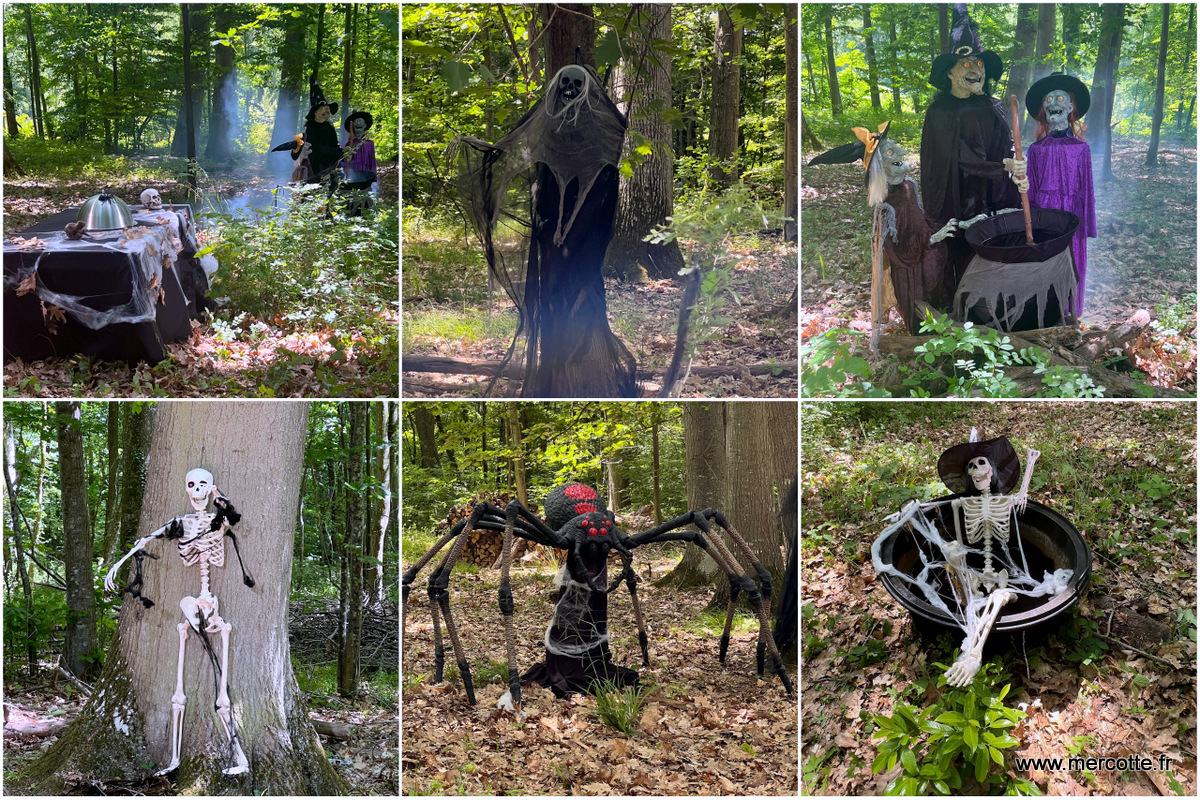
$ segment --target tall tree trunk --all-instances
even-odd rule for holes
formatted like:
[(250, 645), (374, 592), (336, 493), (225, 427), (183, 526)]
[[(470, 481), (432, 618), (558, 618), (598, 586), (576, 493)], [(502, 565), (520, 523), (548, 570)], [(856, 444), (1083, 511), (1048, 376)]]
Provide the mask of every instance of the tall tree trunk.
[[(770, 453), (775, 434), (770, 427), (765, 403), (741, 401), (728, 403), (726, 411), (726, 452), (728, 460), (726, 501), (724, 511), (731, 524), (742, 536), (764, 567), (771, 572), (775, 586), (782, 585), (785, 561), (780, 548), (783, 538), (782, 524), (775, 511), (771, 459), (762, 456)], [(717, 579), (712, 607), (724, 607), (729, 601), (729, 582)], [(726, 541), (748, 575), (753, 576), (756, 572), (729, 540)]]
[(9, 66), (7, 49), (3, 54), (3, 86), (7, 137), (16, 139), (19, 135), (19, 129), (16, 111), (16, 100)]
[(389, 422), (390, 407), (394, 402), (382, 401), (371, 404), (371, 427), (374, 440), (372, 451), (375, 455), (373, 461), (374, 482), (380, 490), (374, 499), (370, 527), (370, 546), (367, 551), (371, 560), (364, 577), (364, 595), (372, 602), (382, 602), (385, 596), (384, 587), (385, 576), (384, 561), (385, 544), (392, 510), (391, 477), (393, 454)]
[(1093, 79), (1093, 87), (1100, 86), (1100, 92), (1093, 91), (1093, 103), (1097, 98), (1102, 101), (1098, 112), (1089, 111), (1098, 122), (1100, 129), (1099, 133), (1100, 181), (1116, 180), (1112, 168), (1112, 120), (1115, 102), (1116, 81), (1125, 21), (1125, 3), (1104, 4), (1096, 66), (1096, 74)]
[(25, 559), (24, 548), (21, 535), (22, 519), (17, 499), (18, 475), (16, 468), (16, 442), (15, 427), (10, 419), (5, 424), (5, 475), (10, 512), (10, 529), (12, 533), (18, 573), (21, 583), (25, 605), (26, 627), (26, 654), (29, 679), (35, 678), (38, 671), (36, 624), (33, 609), (31, 582)]
[(343, 558), (348, 567), (348, 582), (340, 615), (343, 633), (338, 662), (338, 689), (342, 697), (352, 697), (357, 694), (361, 660), (362, 611), (363, 607), (362, 552), (363, 535), (366, 527), (366, 507), (364, 495), (364, 463), (368, 422), (368, 408), (364, 402), (349, 403), (350, 431), (350, 454), (347, 460), (346, 523), (343, 545)]
[[(663, 42), (670, 43), (672, 28), (672, 6), (668, 4), (633, 4), (630, 14), (634, 31), (631, 35), (633, 63), (626, 60), (618, 71), (615, 86), (616, 97), (632, 99), (617, 103), (629, 121), (629, 140), (643, 136), (653, 150), (633, 171), (630, 177), (621, 177), (613, 237), (607, 250), (606, 263), (627, 277), (640, 277), (639, 263), (654, 278), (673, 277), (684, 267), (684, 260), (677, 241), (656, 245), (644, 241), (653, 229), (664, 224), (673, 211), (673, 178), (674, 156), (671, 147), (671, 126), (662, 112), (672, 106), (671, 77), (672, 62), (669, 52), (661, 49)], [(658, 47), (655, 58), (650, 58), (652, 45)]]
[(432, 411), (428, 405), (423, 403), (415, 403), (411, 405), (412, 411), (411, 417), (416, 440), (419, 448), (419, 466), (428, 469), (436, 468), (439, 464), (439, 456), (438, 445), (435, 433), (435, 418)]
[[(694, 402), (683, 405), (683, 420), (685, 440), (685, 470), (688, 509), (724, 508), (727, 471), (725, 428), (725, 417), (728, 404), (717, 402)], [(721, 574), (717, 564), (699, 547), (689, 544), (679, 565), (657, 584), (683, 588), (692, 586), (709, 585)]]
[(776, 501), (774, 506), (776, 514), (781, 513), (783, 502), (797, 474), (799, 431), (799, 421), (798, 408), (794, 402), (784, 401), (768, 401), (763, 403), (767, 416), (767, 424), (771, 439), (771, 467)]
[(868, 69), (868, 81), (872, 107), (877, 108), (881, 107), (874, 41), (874, 30), (871, 17), (871, 4), (865, 2), (862, 6), (863, 22), (863, 32), (866, 58)]
[[(231, 159), (234, 122), (237, 108), (236, 92), (237, 76), (234, 68), (235, 50), (231, 45), (218, 43), (215, 48), (215, 66), (213, 78), (215, 85), (205, 154), (206, 160), (212, 163), (225, 163)], [(214, 6), (214, 28), (222, 35), (235, 26), (234, 5), (221, 3)]]
[(515, 453), (514, 462), (514, 474), (517, 498), (523, 506), (528, 507), (528, 500), (526, 471), (519, 404), (515, 402), (506, 403), (507, 421), (513, 449)]
[(938, 17), (939, 53), (950, 53), (950, 4), (946, 3), (937, 3), (937, 9)]
[[(228, 762), (229, 750), (221, 719), (213, 712), (215, 697), (212, 665), (196, 634), (188, 634), (183, 674), (187, 706), (182, 725), (182, 754), (175, 792), (198, 795), (336, 795), (349, 789), (329, 764), (311, 724), (291, 668), (287, 626), (294, 525), (304, 453), (307, 404), (292, 402), (218, 402), (164, 403), (157, 409), (140, 530), (144, 536), (189, 508), (184, 493), (184, 475), (194, 467), (206, 468), (243, 517), (237, 526), (241, 556), (258, 581), (253, 589), (244, 586), (231, 551), (223, 568), (213, 568), (210, 591), (219, 598), (219, 613), (230, 626), (228, 684), (239, 741), (251, 764), (251, 772), (241, 778), (221, 775)], [(28, 771), (34, 794), (59, 794), (64, 788), (62, 776), (78, 771), (106, 781), (141, 779), (149, 765), (167, 765), (169, 758), (172, 705), (179, 649), (180, 598), (195, 595), (199, 587), (198, 569), (185, 566), (173, 542), (163, 539), (147, 545), (148, 552), (161, 558), (146, 562), (144, 594), (156, 602), (150, 609), (132, 601), (122, 604), (118, 632), (90, 702), (63, 736)]]
[[(1187, 42), (1183, 74), (1190, 74), (1192, 67), (1192, 61), (1195, 47), (1192, 43), (1196, 41), (1196, 4), (1188, 4), (1188, 26), (1185, 41)], [(1183, 111), (1185, 103), (1190, 94), (1194, 103), (1196, 87), (1185, 84), (1180, 87), (1180, 97), (1176, 122), (1176, 127), (1178, 131), (1184, 130), (1184, 116)]]
[[(1038, 5), (1034, 3), (1020, 3), (1017, 8), (1017, 22), (1014, 47), (1011, 62), (1008, 66), (1008, 78), (1005, 99), (1014, 94), (1022, 104), (1031, 83), (1030, 77), (1032, 74), (1038, 24)], [(1027, 119), (1024, 114), (1021, 119)]]
[(103, 563), (106, 567), (116, 559), (118, 555), (133, 544), (140, 517), (146, 479), (146, 455), (149, 450), (156, 406), (144, 404), (136, 408), (132, 403), (121, 403), (122, 415), (122, 451), (121, 456), (118, 522), (114, 526), (113, 537), (110, 543), (107, 532), (104, 541)]
[[(353, 66), (355, 46), (353, 32), (353, 20), (355, 9), (355, 3), (344, 3), (344, 10), (343, 65), (341, 93), (340, 116), (343, 123), (351, 112), (351, 97)], [(488, 141), (493, 141), (489, 137)]]
[(45, 138), (45, 103), (41, 85), (40, 62), (38, 56), (32, 18), (31, 6), (27, 4), (24, 8), (26, 25), (27, 45), (30, 62), (30, 84), (31, 102), (36, 133), (39, 138)]
[(734, 159), (737, 153), (740, 110), (740, 63), (743, 36), (742, 27), (735, 24), (727, 6), (722, 4), (718, 9), (715, 33), (712, 80), (713, 92), (710, 110), (709, 154), (714, 163), (710, 170), (710, 176), (722, 189), (730, 186), (738, 176), (738, 167)]
[(832, 115), (839, 116), (843, 113), (843, 108), (837, 71), (832, 22), (833, 14), (831, 9), (824, 12), (824, 24), (826, 51), (827, 73)]
[(1170, 4), (1164, 3), (1162, 7), (1162, 22), (1157, 70), (1157, 78), (1151, 140), (1145, 162), (1145, 166), (1157, 166), (1158, 160), (1157, 156), (1161, 129), (1164, 115), (1165, 79), (1171, 8)]
[(59, 482), (63, 527), (67, 614), (65, 629), (64, 659), (68, 670), (78, 677), (89, 679), (97, 670), (96, 656), (97, 642), (95, 594), (93, 575), (93, 544), (89, 522), (88, 501), (88, 487), (83, 446), (81, 406), (77, 400), (56, 402), (59, 460)]
[(895, 19), (893, 9), (888, 9), (889, 40), (891, 60), (891, 79), (892, 109), (894, 114), (902, 113), (901, 82), (902, 72), (898, 52), (898, 44)]
[(122, 403), (111, 402), (106, 406), (107, 418), (107, 472), (105, 490), (104, 534), (102, 539), (101, 556), (107, 555), (108, 549), (107, 544), (115, 539), (118, 531), (120, 444), (121, 440), (120, 423), (120, 415)]
[(804, 146), (811, 150), (820, 151), (824, 149), (824, 147), (812, 132), (808, 124), (802, 108), (801, 110), (801, 138)]
[(595, 67), (593, 51), (595, 39), (595, 21), (591, 3), (569, 4), (540, 4), (542, 16), (547, 28), (544, 36), (547, 62), (545, 75), (548, 79), (564, 66), (576, 63), (576, 49), (580, 52), (581, 63)]
[[(286, 18), (284, 37), (279, 56), (281, 65), (279, 93), (271, 140), (274, 145), (288, 140), (300, 130), (299, 122), (307, 108), (302, 106), (307, 95), (305, 88), (305, 23), (308, 16), (304, 13)], [(293, 167), (292, 159), (285, 153), (270, 153), (266, 164), (274, 177), (282, 179), (291, 174)]]
[[(1051, 73), (1054, 69), (1053, 58), (1054, 44), (1056, 36), (1056, 5), (1052, 3), (1038, 3), (1037, 8), (1038, 12), (1035, 55), (1030, 85)], [(1024, 141), (1033, 142), (1037, 125), (1032, 116), (1026, 114), (1023, 119), (1022, 136)], [(1018, 101), (1023, 104), (1024, 96), (1018, 94)]]
[(659, 404), (653, 404), (651, 424), (652, 428), (652, 468), (654, 515), (656, 525), (661, 525), (664, 520), (661, 507), (661, 490), (660, 479), (661, 475), (660, 462), (660, 433), (661, 423), (660, 408)]
[(785, 240), (797, 243), (799, 214), (798, 203), (798, 163), (799, 149), (797, 132), (796, 107), (799, 94), (798, 75), (798, 5), (784, 4), (785, 45), (785, 119), (784, 166), (784, 213), (787, 220), (784, 224)]
[(198, 193), (198, 173), (196, 167), (196, 118), (194, 102), (192, 62), (191, 53), (192, 47), (191, 40), (190, 3), (181, 3), (182, 25), (184, 81), (183, 89), (186, 154), (188, 166), (188, 182), (193, 193)]

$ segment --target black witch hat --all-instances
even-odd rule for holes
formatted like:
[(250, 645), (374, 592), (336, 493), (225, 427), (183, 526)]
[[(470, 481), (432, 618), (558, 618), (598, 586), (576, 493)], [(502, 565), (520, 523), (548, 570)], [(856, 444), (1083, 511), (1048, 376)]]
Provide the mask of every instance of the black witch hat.
[(858, 140), (832, 149), (816, 156), (807, 162), (806, 166), (849, 163), (861, 161), (864, 168), (868, 170), (880, 143), (887, 138), (890, 121), (880, 124), (877, 133), (873, 133), (869, 129), (861, 127), (851, 128)]
[(1090, 93), (1087, 87), (1079, 78), (1060, 72), (1055, 72), (1035, 82), (1029, 89), (1025, 98), (1025, 106), (1030, 115), (1036, 117), (1041, 109), (1045, 96), (1055, 90), (1064, 90), (1070, 93), (1074, 98), (1075, 109), (1074, 113), (1076, 119), (1082, 118), (1090, 106)]
[(309, 116), (311, 117), (320, 106), (325, 105), (329, 107), (331, 116), (337, 113), (339, 105), (335, 102), (331, 103), (327, 101), (321, 88), (317, 82), (317, 72), (314, 70), (310, 77), (310, 103)]
[(1004, 68), (1003, 61), (994, 51), (983, 50), (979, 40), (976, 25), (971, 19), (965, 3), (955, 3), (952, 8), (950, 38), (950, 52), (939, 55), (933, 60), (929, 83), (942, 92), (948, 92), (950, 88), (948, 73), (961, 58), (977, 58), (982, 62), (985, 69), (985, 84), (998, 79), (1003, 74)]
[(373, 117), (369, 112), (363, 111), (356, 111), (349, 115), (343, 122), (343, 128), (348, 131), (352, 130), (353, 122), (357, 119), (364, 119), (366, 124), (366, 129), (369, 130), (373, 125)]
[(939, 476), (945, 485), (955, 494), (974, 493), (974, 488), (966, 473), (966, 467), (969, 461), (977, 457), (986, 457), (991, 463), (994, 474), (993, 493), (1008, 494), (1016, 487), (1020, 476), (1020, 463), (1016, 452), (1008, 438), (1002, 436), (989, 440), (968, 442), (953, 446), (940, 456), (937, 467)]

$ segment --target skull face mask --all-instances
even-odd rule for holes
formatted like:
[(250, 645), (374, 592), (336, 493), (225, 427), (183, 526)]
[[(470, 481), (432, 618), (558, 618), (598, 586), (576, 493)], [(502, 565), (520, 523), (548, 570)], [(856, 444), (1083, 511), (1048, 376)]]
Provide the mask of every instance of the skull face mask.
[(570, 101), (580, 96), (583, 92), (587, 76), (586, 71), (577, 66), (569, 66), (559, 71), (558, 90), (562, 100)]
[(187, 492), (192, 506), (197, 510), (203, 510), (207, 505), (208, 498), (214, 487), (212, 474), (208, 471), (197, 467), (186, 474)]
[(954, 97), (962, 99), (974, 95), (982, 94), (985, 77), (985, 67), (982, 58), (975, 56), (968, 56), (960, 59), (948, 72), (951, 83), (951, 93)]
[(1065, 130), (1069, 124), (1069, 118), (1075, 107), (1070, 95), (1064, 90), (1055, 90), (1046, 94), (1042, 104), (1047, 124), (1051, 131)]
[(993, 470), (990, 461), (985, 457), (977, 457), (969, 460), (965, 468), (968, 476), (975, 488), (981, 492), (989, 490), (993, 475)]
[(360, 117), (354, 120), (352, 127), (354, 137), (356, 141), (360, 141), (364, 138), (367, 128), (366, 120)]

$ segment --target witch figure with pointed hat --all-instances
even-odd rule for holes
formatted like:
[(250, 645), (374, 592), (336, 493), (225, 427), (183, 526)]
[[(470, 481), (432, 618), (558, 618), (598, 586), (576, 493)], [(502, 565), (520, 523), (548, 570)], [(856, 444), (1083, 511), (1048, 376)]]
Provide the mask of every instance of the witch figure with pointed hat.
[(1030, 186), (1028, 195), (1032, 207), (1058, 209), (1074, 213), (1081, 221), (1072, 238), (1071, 246), (1078, 283), (1075, 294), (1075, 317), (1082, 313), (1087, 261), (1087, 238), (1097, 236), (1091, 155), (1089, 146), (1081, 135), (1085, 126), (1082, 120), (1090, 105), (1090, 93), (1086, 86), (1076, 77), (1057, 72), (1036, 81), (1025, 96), (1026, 111), (1038, 122), (1036, 141), (1028, 147), (1027, 169)]
[(315, 69), (310, 78), (310, 108), (305, 119), (304, 147), (292, 152), (292, 160), (301, 160), (307, 157), (311, 167), (309, 180), (320, 181), (328, 176), (331, 193), (336, 187), (338, 177), (336, 169), (343, 155), (343, 149), (338, 144), (336, 129), (330, 121), (330, 117), (337, 112), (338, 104), (327, 101), (317, 81), (317, 75)]
[[(939, 226), (952, 219), (967, 220), (1021, 208), (1018, 186), (1024, 184), (1024, 162), (1013, 160), (1013, 137), (1001, 102), (991, 96), (991, 85), (1003, 74), (1003, 62), (995, 52), (983, 50), (964, 3), (955, 3), (952, 11), (951, 52), (940, 55), (933, 61), (929, 83), (939, 91), (926, 113), (921, 140), (921, 193), (926, 214)], [(949, 241), (953, 273), (947, 280), (956, 286), (974, 254), (965, 240), (960, 238)]]

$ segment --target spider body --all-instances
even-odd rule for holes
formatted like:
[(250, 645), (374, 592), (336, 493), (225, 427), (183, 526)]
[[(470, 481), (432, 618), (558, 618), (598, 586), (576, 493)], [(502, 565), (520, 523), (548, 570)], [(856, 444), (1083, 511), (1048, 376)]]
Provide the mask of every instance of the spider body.
[[(470, 705), (476, 702), (470, 670), (450, 609), (449, 574), (475, 528), (503, 532), (499, 600), (507, 654), (511, 708), (520, 704), (521, 678), (515, 667), (515, 640), (511, 623), (515, 607), (509, 580), (513, 536), (566, 551), (565, 563), (557, 579), (562, 588), (546, 638), (547, 660), (525, 678), (548, 685), (559, 695), (585, 689), (592, 683), (615, 678), (635, 683), (636, 673), (612, 663), (607, 631), (607, 596), (624, 584), (628, 587), (644, 666), (650, 666), (648, 642), (637, 593), (638, 580), (633, 568), (633, 551), (641, 545), (669, 541), (691, 542), (707, 551), (730, 580), (730, 596), (725, 627), (720, 641), (719, 660), (724, 664), (736, 601), (743, 592), (760, 620), (757, 648), (757, 673), (762, 677), (769, 647), (772, 668), (790, 696), (793, 688), (772, 638), (769, 625), (771, 577), (719, 510), (690, 511), (651, 529), (632, 536), (622, 531), (594, 488), (577, 482), (557, 486), (545, 499), (546, 523), (514, 500), (503, 509), (486, 502), (477, 504), (468, 519), (460, 521), (402, 576), (402, 621), (405, 617), (409, 591), (419, 572), (450, 542), (454, 542), (430, 575), (428, 589), (435, 641), (435, 682), (441, 682), (445, 653), (440, 624), (443, 618)], [(754, 569), (758, 582), (748, 577), (720, 537), (712, 534), (712, 524), (725, 531)], [(623, 562), (619, 576), (607, 584), (608, 555), (616, 550)]]

